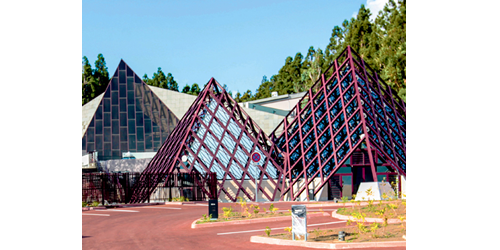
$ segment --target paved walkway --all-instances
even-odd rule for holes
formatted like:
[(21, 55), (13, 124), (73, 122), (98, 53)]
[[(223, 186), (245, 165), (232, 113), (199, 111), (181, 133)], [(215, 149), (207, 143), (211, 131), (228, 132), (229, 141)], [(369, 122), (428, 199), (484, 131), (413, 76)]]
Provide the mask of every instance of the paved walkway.
[[(218, 249), (307, 249), (302, 247), (279, 246), (254, 243), (249, 242), (252, 235), (264, 235), (264, 229), (268, 226), (275, 232), (284, 232), (283, 228), (291, 226), (291, 221), (266, 222), (253, 224), (206, 228), (191, 229), (191, 223), (202, 215), (208, 213), (208, 207), (204, 204), (164, 205), (120, 208), (101, 210), (82, 211), (82, 249), (89, 249)], [(345, 226), (345, 222), (328, 216), (308, 218), (308, 228), (313, 229), (336, 228)], [(237, 203), (219, 203), (219, 209), (222, 213), (222, 206), (231, 206), (237, 210), (241, 209)], [(290, 209), (290, 204), (299, 204), (287, 202), (288, 203), (273, 203), (282, 210)], [(336, 207), (320, 207), (326, 212), (330, 212)], [(383, 248), (397, 250), (406, 249), (404, 246), (395, 248)], [(308, 211), (319, 211), (320, 208), (308, 208)], [(268, 208), (271, 203), (266, 203), (259, 206)], [(370, 248), (375, 250), (380, 248)]]

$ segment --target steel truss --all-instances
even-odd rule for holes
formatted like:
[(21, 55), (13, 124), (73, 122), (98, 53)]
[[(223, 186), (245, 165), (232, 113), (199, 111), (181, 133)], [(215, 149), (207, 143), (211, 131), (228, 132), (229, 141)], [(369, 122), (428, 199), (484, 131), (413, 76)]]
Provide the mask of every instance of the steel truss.
[[(155, 186), (159, 180), (146, 180), (146, 174), (159, 173), (168, 174), (180, 168), (193, 172), (206, 173), (215, 172), (217, 176), (217, 182), (218, 190), (217, 197), (211, 197), (209, 190), (204, 190), (211, 199), (219, 197), (222, 192), (234, 202), (238, 196), (243, 196), (250, 200), (256, 201), (256, 195), (248, 193), (243, 186), (245, 180), (252, 182), (263, 196), (271, 201), (280, 198), (283, 160), (280, 156), (279, 151), (266, 135), (216, 80), (212, 78), (207, 84), (192, 105), (161, 147), (144, 171), (140, 178), (139, 183), (132, 196), (132, 202), (143, 202), (150, 194), (150, 185)], [(262, 156), (260, 161), (256, 164), (251, 164), (250, 154), (258, 151)], [(228, 186), (236, 186), (237, 191), (229, 191)], [(263, 180), (272, 187), (267, 189), (262, 184)]]
[[(380, 79), (376, 73), (348, 46), (291, 111), (283, 121), (269, 136), (272, 140), (283, 153), (285, 157), (281, 200), (289, 193), (292, 200), (296, 200), (305, 190), (309, 193), (309, 188), (315, 178), (320, 178), (320, 184), (313, 187), (315, 196), (321, 189), (354, 152), (360, 150), (363, 142), (366, 147), (373, 180), (377, 181), (376, 170), (376, 163), (381, 161), (388, 164), (402, 175), (406, 175), (406, 105), (388, 85)], [(294, 190), (294, 185), (300, 190)]]

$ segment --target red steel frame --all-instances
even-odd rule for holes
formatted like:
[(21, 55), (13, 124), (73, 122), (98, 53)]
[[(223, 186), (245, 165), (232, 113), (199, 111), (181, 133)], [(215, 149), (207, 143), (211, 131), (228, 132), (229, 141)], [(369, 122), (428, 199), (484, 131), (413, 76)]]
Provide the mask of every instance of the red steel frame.
[[(389, 86), (383, 82), (373, 70), (348, 46), (314, 85), (270, 136), (274, 143), (282, 150), (285, 157), (281, 200), (289, 193), (292, 200), (296, 200), (305, 190), (308, 194), (309, 185), (315, 178), (320, 177), (320, 184), (314, 190), (315, 196), (327, 182), (361, 144), (365, 142), (368, 149), (369, 163), (374, 181), (378, 180), (374, 153), (402, 175), (406, 175), (406, 138), (405, 119), (406, 115), (405, 104)], [(304, 186), (294, 193), (293, 186), (303, 179), (305, 180)]]
[[(241, 193), (249, 199), (255, 201), (257, 196), (249, 194), (243, 187), (244, 180), (248, 179), (256, 184), (256, 178), (250, 172), (250, 168), (257, 168), (259, 173), (257, 186), (259, 190), (267, 199), (272, 200), (279, 198), (280, 184), (282, 177), (282, 160), (279, 156), (279, 151), (262, 130), (258, 126), (219, 84), (213, 77), (208, 83), (161, 147), (144, 171), (132, 196), (132, 202), (142, 202), (146, 200), (152, 188), (158, 184), (159, 180), (145, 180), (145, 174), (158, 173), (168, 174), (180, 167), (196, 172), (211, 172), (223, 169), (223, 176), (219, 176), (217, 197), (210, 196), (211, 199), (217, 198), (223, 192), (234, 202)], [(263, 158), (259, 165), (251, 166), (250, 154), (259, 150)], [(238, 188), (233, 197), (224, 187), (224, 183), (231, 179)], [(274, 187), (271, 193), (267, 192), (261, 184), (265, 176)], [(211, 125), (217, 126), (223, 130), (218, 136)], [(248, 151), (248, 144), (243, 144), (244, 137), (250, 140), (252, 145)], [(211, 150), (210, 143), (216, 143), (216, 151)], [(186, 163), (182, 161), (182, 156), (187, 156), (190, 160)], [(240, 129), (239, 135), (235, 135), (235, 129)], [(197, 132), (207, 130), (200, 136)], [(237, 177), (235, 171), (240, 172), (241, 176)], [(234, 166), (239, 170), (229, 170)], [(270, 173), (273, 167), (275, 175)], [(226, 114), (229, 118), (224, 122)], [(203, 191), (210, 195), (209, 190)], [(224, 162), (226, 156), (230, 159)], [(211, 108), (214, 102), (216, 107)]]

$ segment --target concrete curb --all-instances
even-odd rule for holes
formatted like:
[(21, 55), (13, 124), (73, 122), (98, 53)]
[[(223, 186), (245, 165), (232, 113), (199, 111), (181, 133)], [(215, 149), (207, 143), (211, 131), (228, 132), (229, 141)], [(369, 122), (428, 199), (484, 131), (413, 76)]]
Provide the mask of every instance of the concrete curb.
[[(222, 226), (233, 225), (239, 225), (256, 223), (280, 221), (291, 220), (291, 216), (282, 216), (280, 217), (264, 218), (254, 219), (244, 220), (240, 220), (221, 222), (214, 222), (210, 223), (196, 224), (196, 222), (201, 220), (202, 219), (198, 219), (194, 221), (191, 225), (191, 229), (198, 228), (205, 228)], [(316, 213), (312, 214), (308, 214), (307, 218), (314, 217), (325, 216), (329, 216), (329, 214), (327, 213)]]
[(129, 204), (112, 205), (93, 207), (82, 207), (82, 211), (99, 210), (105, 210), (109, 208), (120, 208), (131, 207), (148, 206), (159, 205), (163, 205), (165, 204), (160, 202), (158, 203), (147, 203)]
[[(329, 203), (324, 203), (322, 204), (305, 204), (305, 206), (309, 208), (318, 207), (329, 207), (333, 206), (335, 207), (352, 206), (357, 204), (355, 203), (344, 203), (346, 204), (339, 203), (335, 203), (327, 204)], [(362, 202), (361, 201), (360, 206), (365, 206), (369, 204), (366, 202)]]
[(278, 239), (267, 237), (255, 236), (251, 236), (250, 242), (256, 243), (276, 245), (291, 246), (298, 246), (311, 248), (332, 249), (337, 249), (360, 248), (385, 247), (402, 247), (400, 246), (406, 247), (406, 241), (377, 242), (355, 243), (328, 243), (312, 242), (298, 241)]
[[(357, 219), (352, 216), (341, 215), (336, 213), (337, 210), (333, 210), (335, 211), (332, 211), (332, 217), (341, 220), (362, 221)], [(371, 223), (375, 222), (382, 223), (384, 222), (383, 219), (379, 218), (365, 218), (365, 222), (369, 222)], [(394, 224), (402, 222), (398, 219), (388, 219), (387, 222), (389, 224)]]

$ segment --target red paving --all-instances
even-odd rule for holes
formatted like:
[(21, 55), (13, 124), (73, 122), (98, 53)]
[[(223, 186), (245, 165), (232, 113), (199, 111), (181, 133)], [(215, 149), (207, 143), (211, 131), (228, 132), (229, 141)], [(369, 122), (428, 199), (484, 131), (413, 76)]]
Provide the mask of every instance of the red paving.
[[(157, 206), (118, 208), (114, 210), (126, 210), (139, 212), (129, 212), (113, 211), (114, 209), (86, 211), (82, 211), (82, 249), (218, 249), (308, 249), (303, 247), (280, 246), (255, 243), (250, 243), (250, 236), (255, 235), (264, 235), (264, 227), (274, 228), (287, 227), (291, 226), (291, 221), (266, 222), (253, 224), (191, 229), (192, 222), (208, 212), (208, 206), (184, 205), (159, 205)], [(313, 226), (309, 226), (308, 229), (336, 228), (346, 226), (341, 221), (330, 216), (308, 218), (308, 225), (332, 222), (341, 222), (336, 224)], [(239, 212), (240, 206), (235, 203), (219, 203), (219, 211), (223, 211), (221, 206), (231, 206)], [(290, 205), (295, 203), (274, 204), (281, 210), (290, 209)], [(221, 233), (244, 231), (259, 230), (262, 231), (221, 235), (216, 234)], [(323, 211), (331, 213), (332, 207), (322, 207)], [(404, 246), (394, 248), (383, 248), (396, 250), (406, 249)], [(308, 211), (319, 211), (320, 208), (308, 208)], [(110, 216), (91, 216), (91, 214), (98, 214)], [(284, 232), (283, 228), (271, 232)], [(270, 203), (259, 205), (268, 208)], [(367, 250), (382, 248), (363, 248)], [(167, 209), (169, 208), (182, 208), (180, 209)]]

